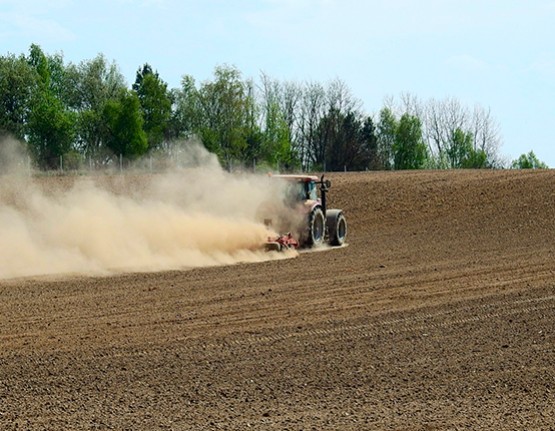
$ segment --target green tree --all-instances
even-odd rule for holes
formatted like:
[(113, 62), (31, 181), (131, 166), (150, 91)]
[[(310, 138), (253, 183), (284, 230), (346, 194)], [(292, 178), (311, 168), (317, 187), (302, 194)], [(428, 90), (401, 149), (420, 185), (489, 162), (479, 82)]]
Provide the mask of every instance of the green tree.
[(514, 169), (546, 169), (549, 167), (545, 163), (539, 160), (533, 151), (526, 154), (522, 154), (519, 158), (513, 161), (511, 167)]
[(261, 104), (263, 105), (261, 110), (264, 124), (262, 132), (262, 139), (258, 147), (253, 148), (255, 155), (255, 159), (266, 162), (272, 166), (278, 166), (288, 169), (298, 166), (297, 158), (292, 148), (292, 139), (290, 126), (287, 122), (282, 105), (280, 84), (263, 75), (262, 80), (263, 88), (263, 92)]
[(321, 119), (315, 135), (316, 148), (322, 149), (322, 153), (316, 154), (323, 159), (315, 158), (316, 166), (330, 171), (355, 170), (364, 170), (368, 169), (376, 150), (377, 143), (372, 121), (362, 117), (360, 113), (348, 107), (344, 111), (333, 106)]
[(411, 169), (418, 169), (423, 168), (427, 160), (427, 148), (422, 136), (421, 122), (416, 116), (412, 116), (408, 114), (403, 114), (399, 121), (395, 135), (395, 141), (393, 146), (394, 162), (394, 167), (396, 170)]
[[(67, 109), (60, 98), (58, 89), (62, 86), (60, 76), (64, 73), (58, 70), (62, 67), (57, 60), (50, 69), (50, 63), (47, 57), (37, 45), (31, 45), (28, 63), (35, 70), (37, 84), (31, 99), (31, 107), (26, 125), (26, 132), (30, 149), (39, 167), (45, 169), (52, 169), (60, 167), (60, 157), (71, 151), (75, 135), (75, 113)], [(52, 79), (51, 69), (55, 72), (56, 80)]]
[(380, 111), (376, 134), (377, 140), (377, 149), (383, 168), (387, 170), (392, 169), (394, 161), (393, 158), (398, 123), (391, 109), (385, 107)]
[(78, 112), (76, 147), (83, 156), (95, 163), (103, 163), (106, 151), (107, 127), (104, 121), (104, 110), (108, 100), (117, 100), (120, 94), (126, 87), (124, 78), (115, 63), (108, 63), (105, 57), (100, 54), (93, 59), (80, 62), (77, 66), (69, 65), (66, 72), (71, 89), (69, 100), (70, 107)]
[(471, 134), (465, 133), (462, 129), (458, 128), (452, 132), (452, 135), (450, 141), (450, 145), (448, 146), (446, 151), (449, 158), (450, 166), (453, 168), (461, 168), (465, 162), (469, 155), (472, 150), (472, 138)]
[(171, 130), (170, 135), (174, 138), (179, 138), (181, 137), (188, 138), (200, 131), (203, 123), (202, 112), (202, 108), (199, 91), (197, 90), (195, 79), (189, 75), (183, 75), (181, 82), (181, 88), (173, 90), (173, 99), (175, 104), (175, 108), (172, 114), (171, 123)]
[(71, 107), (79, 111), (88, 110), (98, 110), (103, 107), (107, 100), (117, 98), (121, 90), (126, 88), (125, 80), (115, 63), (109, 63), (103, 55), (99, 54), (93, 59), (80, 62), (77, 66), (73, 65), (68, 66), (66, 73), (71, 84), (72, 91), (69, 103)]
[(39, 167), (43, 169), (55, 169), (61, 167), (60, 162), (60, 158), (71, 151), (75, 135), (75, 117), (74, 113), (66, 111), (60, 101), (49, 93), (45, 92), (36, 96), (33, 99), (33, 106), (27, 126), (30, 150), (34, 157)]
[(134, 159), (144, 154), (148, 148), (147, 138), (143, 128), (143, 120), (141, 115), (139, 98), (135, 92), (128, 90), (121, 90), (119, 98), (110, 100), (106, 103), (103, 114), (108, 131), (106, 144), (109, 149), (117, 156), (121, 155), (128, 160)]
[(359, 168), (361, 169), (381, 170), (386, 168), (383, 160), (379, 151), (377, 133), (376, 127), (372, 118), (369, 116), (364, 119), (361, 132), (363, 144), (365, 151), (368, 155), (368, 162), (366, 166)]
[(341, 162), (339, 158), (342, 151), (342, 142), (338, 136), (340, 127), (339, 123), (342, 121), (341, 114), (337, 109), (330, 109), (319, 121), (318, 125), (312, 140), (311, 150), (312, 158), (312, 169), (327, 171), (337, 171), (342, 169), (337, 167)]
[(490, 168), (491, 166), (488, 161), (488, 157), (485, 151), (481, 149), (476, 150), (472, 148), (466, 159), (462, 162), (461, 168), (468, 169), (475, 169)]
[(31, 44), (29, 51), (29, 55), (27, 59), (28, 63), (34, 70), (38, 77), (38, 80), (43, 87), (48, 88), (50, 87), (50, 73), (48, 67), (48, 60), (46, 56), (40, 47), (35, 44)]
[(357, 112), (350, 111), (342, 118), (340, 138), (344, 143), (344, 149), (343, 166), (349, 170), (359, 171), (368, 169), (372, 161), (373, 156), (376, 149), (376, 139), (372, 129), (373, 124), (368, 122), (369, 118), (364, 120)]
[(299, 164), (297, 156), (291, 145), (291, 139), (290, 130), (285, 120), (280, 112), (274, 120), (273, 124), (267, 126), (263, 134), (263, 149), (262, 158), (273, 166), (277, 165), (282, 167), (286, 170), (297, 168)]
[(25, 135), (25, 125), (28, 117), (32, 96), (35, 90), (36, 82), (36, 77), (33, 69), (29, 64), (24, 56), (16, 57), (12, 54), (4, 57), (0, 57), (0, 134), (10, 134), (23, 141)]
[(194, 131), (201, 139), (207, 149), (217, 154), (223, 163), (229, 165), (234, 161), (241, 160), (247, 150), (249, 143), (248, 139), (257, 139), (252, 120), (255, 109), (254, 101), (249, 92), (249, 85), (242, 80), (240, 72), (234, 67), (220, 66), (215, 69), (213, 81), (203, 83), (198, 91), (193, 92), (190, 88), (187, 99), (195, 104), (189, 107), (199, 111), (190, 113), (194, 124)]
[(170, 130), (170, 121), (172, 113), (172, 101), (171, 94), (167, 88), (167, 84), (160, 78), (158, 73), (153, 71), (149, 64), (145, 64), (142, 68), (137, 71), (135, 82), (132, 87), (138, 96), (144, 121), (144, 127), (147, 137), (149, 148), (155, 148), (160, 147), (169, 134)]
[(484, 150), (479, 149), (475, 150), (473, 146), (473, 137), (471, 133), (466, 133), (458, 127), (453, 133), (447, 150), (447, 154), (449, 158), (450, 166), (453, 168), (477, 169), (487, 167), (487, 155)]

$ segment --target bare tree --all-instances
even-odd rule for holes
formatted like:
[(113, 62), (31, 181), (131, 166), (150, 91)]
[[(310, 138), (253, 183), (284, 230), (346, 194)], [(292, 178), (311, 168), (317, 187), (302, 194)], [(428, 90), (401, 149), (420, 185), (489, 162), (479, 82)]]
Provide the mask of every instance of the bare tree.
[(294, 82), (284, 82), (281, 86), (281, 96), (280, 101), (284, 119), (288, 127), (293, 140), (296, 141), (298, 134), (299, 104), (300, 104), (302, 97), (302, 89), (300, 85)]
[(473, 112), (472, 119), (472, 129), (474, 141), (474, 151), (482, 151), (486, 154), (489, 164), (494, 167), (497, 167), (502, 164), (499, 154), (499, 148), (501, 145), (500, 126), (493, 117), (489, 108), (485, 109), (478, 105), (476, 105)]
[[(428, 104), (431, 107), (425, 111), (429, 114), (425, 117), (424, 125), (426, 137), (431, 140), (428, 144), (438, 159), (440, 167), (445, 167), (450, 168), (455, 167), (455, 161), (449, 155), (456, 153), (455, 148), (458, 142), (455, 138), (457, 130), (468, 130), (469, 111), (455, 98), (448, 98), (442, 101), (431, 100)], [(441, 166), (446, 162), (448, 166)]]
[(397, 113), (401, 116), (405, 113), (418, 118), (422, 119), (424, 116), (425, 107), (418, 97), (410, 93), (406, 92), (401, 94), (401, 108), (402, 112)]
[(321, 140), (317, 139), (318, 126), (325, 113), (326, 103), (326, 93), (323, 86), (318, 83), (308, 83), (303, 92), (299, 112), (300, 151), (299, 155), (303, 169), (308, 170), (312, 168), (320, 162), (321, 164), (325, 159), (325, 148), (322, 144)]
[(326, 97), (328, 104), (328, 110), (334, 110), (340, 113), (345, 114), (352, 112), (359, 112), (362, 106), (362, 102), (353, 96), (351, 91), (345, 82), (337, 78), (329, 83), (326, 93)]
[(482, 152), (486, 155), (486, 166), (496, 166), (500, 164), (498, 149), (500, 145), (499, 127), (493, 118), (489, 109), (485, 109), (477, 105), (472, 111), (457, 99), (452, 97), (441, 100), (431, 99), (424, 104), (415, 96), (409, 93), (405, 93), (400, 96), (400, 102), (393, 98), (386, 99), (386, 107), (398, 116), (407, 113), (420, 119), (422, 123), (422, 132), (435, 166), (439, 168), (453, 168), (460, 167), (461, 141), (461, 132), (471, 135), (473, 139), (472, 149), (475, 153)]

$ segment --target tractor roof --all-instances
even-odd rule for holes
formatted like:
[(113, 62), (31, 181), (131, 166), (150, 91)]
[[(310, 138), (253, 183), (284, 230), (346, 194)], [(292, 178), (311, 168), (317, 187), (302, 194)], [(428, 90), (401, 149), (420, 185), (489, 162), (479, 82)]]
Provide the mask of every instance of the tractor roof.
[(277, 178), (292, 181), (302, 182), (319, 181), (319, 177), (311, 175), (290, 174), (284, 175), (286, 174), (279, 174), (277, 175), (271, 175), (272, 178)]

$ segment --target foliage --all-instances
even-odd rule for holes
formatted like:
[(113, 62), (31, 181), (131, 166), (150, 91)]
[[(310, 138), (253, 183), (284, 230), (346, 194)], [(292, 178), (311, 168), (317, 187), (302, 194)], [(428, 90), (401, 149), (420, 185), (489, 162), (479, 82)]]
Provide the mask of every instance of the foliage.
[(261, 139), (252, 141), (248, 146), (249, 155), (247, 157), (247, 161), (264, 161), (272, 167), (277, 167), (279, 171), (282, 166), (286, 169), (292, 169), (298, 166), (297, 156), (292, 147), (292, 123), (287, 121), (286, 113), (282, 108), (282, 99), (281, 88), (279, 83), (263, 76), (262, 80), (263, 86), (263, 99), (260, 105), (262, 106), (263, 130), (260, 130)]
[(161, 80), (157, 72), (153, 72), (150, 64), (145, 64), (137, 73), (136, 80), (132, 87), (137, 94), (140, 102), (141, 111), (144, 121), (144, 130), (147, 136), (149, 148), (155, 148), (160, 147), (169, 132), (172, 103), (170, 93), (167, 88), (167, 84)]
[(172, 90), (172, 99), (174, 102), (174, 108), (170, 122), (170, 134), (174, 139), (187, 138), (192, 134), (197, 133), (200, 129), (202, 122), (202, 116), (200, 104), (200, 100), (195, 80), (192, 76), (184, 75), (181, 81), (181, 88)]
[(324, 116), (320, 122), (317, 135), (319, 140), (322, 142), (320, 146), (325, 150), (323, 162), (327, 170), (338, 171), (346, 169), (355, 170), (365, 170), (370, 166), (372, 158), (371, 146), (375, 138), (373, 131), (368, 128), (368, 121), (364, 126), (361, 116), (354, 111), (342, 112), (335, 108), (331, 108), (329, 112)]
[[(267, 106), (266, 118), (264, 132), (261, 133), (260, 145), (258, 151), (253, 152), (253, 159), (264, 160), (272, 166), (279, 166), (292, 167), (295, 163), (296, 158), (291, 146), (291, 141), (290, 130), (276, 102), (269, 102)], [(252, 144), (248, 147), (252, 149), (256, 148)]]
[(498, 148), (500, 144), (499, 127), (491, 116), (491, 112), (478, 106), (471, 110), (462, 105), (458, 100), (451, 98), (440, 100), (432, 99), (424, 103), (411, 94), (402, 94), (400, 104), (389, 99), (389, 109), (394, 112), (405, 113), (418, 117), (421, 122), (423, 138), (428, 148), (429, 156), (428, 166), (441, 169), (462, 168), (482, 168), (499, 166), (503, 164), (498, 154)]
[(29, 147), (37, 162), (40, 168), (47, 169), (55, 169), (60, 167), (60, 157), (71, 150), (75, 134), (75, 115), (65, 109), (59, 100), (52, 96), (49, 92), (35, 96), (32, 109), (29, 116), (28, 127), (28, 135)]
[(69, 106), (78, 112), (77, 129), (77, 138), (75, 146), (81, 153), (91, 161), (98, 163), (105, 161), (102, 157), (107, 150), (106, 143), (107, 126), (104, 121), (104, 109), (109, 100), (117, 100), (121, 91), (125, 90), (125, 81), (115, 64), (109, 64), (103, 55), (99, 55), (93, 59), (81, 62), (78, 66), (70, 64), (67, 68), (67, 74), (70, 85), (70, 99)]
[[(28, 119), (26, 125), (29, 147), (39, 166), (44, 169), (54, 169), (60, 166), (60, 157), (71, 150), (75, 135), (75, 127), (76, 119), (75, 114), (67, 109), (58, 96), (62, 85), (58, 62), (50, 62), (38, 46), (32, 44), (27, 62), (35, 72), (37, 86), (30, 100)], [(52, 72), (59, 72), (53, 76), (57, 79), (52, 79)]]
[[(60, 158), (64, 157), (75, 166), (85, 160), (92, 165), (109, 164), (114, 156), (133, 160), (151, 150), (170, 152), (175, 141), (196, 137), (228, 167), (265, 165), (281, 170), (345, 170), (447, 168), (488, 168), (500, 166), (498, 151), (500, 143), (499, 130), (489, 111), (479, 107), (469, 110), (454, 98), (424, 102), (409, 94), (401, 95), (401, 104), (389, 99), (375, 117), (363, 113), (360, 102), (342, 80), (335, 79), (325, 85), (317, 82), (282, 82), (262, 75), (259, 83), (244, 78), (236, 67), (224, 65), (216, 67), (211, 79), (198, 84), (192, 76), (183, 75), (180, 88), (170, 89), (148, 62), (138, 69), (134, 82), (129, 89), (115, 63), (109, 63), (102, 54), (78, 64), (65, 64), (62, 54), (46, 55), (38, 45), (32, 44), (27, 55), (0, 57), (0, 135), (12, 135), (27, 145), (36, 165), (44, 169), (60, 168)], [(530, 152), (512, 163), (514, 168), (547, 167)]]
[(108, 130), (106, 141), (107, 147), (116, 155), (120, 155), (128, 159), (134, 159), (144, 154), (147, 150), (148, 146), (146, 134), (143, 129), (143, 120), (140, 111), (140, 103), (137, 94), (128, 90), (122, 90), (118, 99), (111, 99), (106, 103), (103, 114), (104, 120)]
[(453, 133), (451, 140), (451, 144), (446, 151), (449, 158), (450, 166), (454, 168), (483, 168), (487, 167), (487, 156), (484, 150), (473, 148), (472, 134), (466, 133), (458, 127)]
[(385, 168), (383, 156), (380, 152), (378, 144), (377, 129), (371, 117), (364, 118), (361, 131), (362, 151), (367, 155), (368, 161), (368, 166), (362, 166), (365, 164), (363, 160), (361, 160), (360, 170), (366, 169), (375, 170), (380, 170)]
[(5, 57), (0, 57), (0, 135), (5, 134), (10, 134), (21, 140), (25, 138), (25, 127), (28, 117), (31, 98), (35, 92), (36, 78), (33, 70), (24, 56), (16, 57), (12, 54)]
[(405, 113), (400, 119), (395, 132), (395, 136), (392, 149), (393, 151), (394, 167), (396, 170), (409, 169), (419, 169), (424, 167), (427, 159), (427, 149), (422, 136), (421, 122), (418, 118)]
[[(190, 115), (191, 132), (199, 136), (208, 150), (217, 154), (223, 162), (230, 164), (234, 160), (240, 160), (242, 155), (249, 145), (247, 138), (249, 130), (248, 114), (251, 108), (252, 101), (247, 97), (247, 88), (246, 83), (242, 81), (240, 72), (234, 67), (221, 66), (216, 68), (214, 72), (214, 80), (203, 83), (197, 90), (192, 79), (187, 79), (183, 81), (182, 93), (179, 98), (183, 112), (181, 118)], [(252, 132), (250, 139), (254, 137)], [(257, 144), (251, 142), (251, 146)]]
[(513, 161), (511, 167), (514, 169), (546, 169), (549, 167), (545, 163), (539, 160), (532, 150), (526, 154), (522, 154), (519, 158)]
[(380, 155), (383, 169), (392, 169), (394, 162), (393, 152), (396, 138), (397, 128), (397, 121), (391, 109), (385, 107), (380, 111), (379, 120), (377, 127), (377, 144), (378, 152)]

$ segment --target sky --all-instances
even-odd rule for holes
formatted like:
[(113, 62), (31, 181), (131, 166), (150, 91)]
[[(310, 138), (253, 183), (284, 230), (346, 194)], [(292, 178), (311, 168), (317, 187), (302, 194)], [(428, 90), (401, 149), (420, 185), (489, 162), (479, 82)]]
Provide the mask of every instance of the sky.
[(281, 81), (328, 83), (340, 79), (361, 102), (366, 115), (376, 115), (388, 98), (409, 94), (422, 101), (456, 99), (471, 110), (476, 106), (489, 110), (499, 127), (502, 145), (499, 151), (509, 162), (530, 151), (551, 167), (555, 167), (555, 134), (551, 132), (555, 117), (555, 0), (209, 0), (0, 0), (0, 54), (27, 54), (31, 44), (38, 44), (46, 54), (62, 53), (66, 63), (80, 63), (102, 54), (111, 62), (115, 62), (130, 86), (134, 81), (137, 70), (148, 62), (171, 88), (179, 88), (183, 75), (191, 75), (198, 83), (212, 79), (215, 66), (226, 65), (235, 66), (245, 78), (257, 79), (263, 74)]

